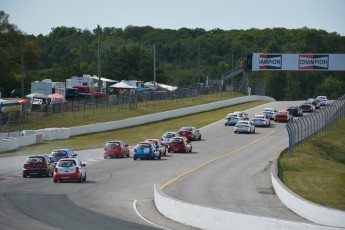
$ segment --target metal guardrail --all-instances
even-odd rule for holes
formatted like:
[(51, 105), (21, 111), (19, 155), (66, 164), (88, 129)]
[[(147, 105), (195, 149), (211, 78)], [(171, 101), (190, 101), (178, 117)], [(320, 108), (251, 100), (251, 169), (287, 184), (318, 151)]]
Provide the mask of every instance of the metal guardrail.
[(345, 94), (340, 97), (327, 105), (306, 116), (301, 117), (298, 119), (296, 119), (292, 122), (287, 123), (286, 127), (288, 132), (289, 142), (288, 153), (290, 157), (292, 156), (294, 149), (310, 139), (315, 138), (319, 133), (323, 132), (331, 127), (335, 123), (345, 116)]

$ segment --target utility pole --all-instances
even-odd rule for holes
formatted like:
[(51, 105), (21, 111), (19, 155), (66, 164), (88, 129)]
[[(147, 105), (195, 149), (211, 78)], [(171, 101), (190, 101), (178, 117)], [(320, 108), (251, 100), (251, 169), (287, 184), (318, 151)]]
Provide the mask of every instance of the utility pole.
[(196, 83), (200, 83), (200, 45), (199, 43), (198, 50), (198, 82)]
[(156, 55), (155, 44), (154, 42), (153, 49), (153, 70), (154, 80), (154, 84), (156, 84)]
[(232, 73), (234, 70), (234, 64), (233, 53), (232, 56)]
[[(233, 53), (232, 56), (232, 72), (234, 72), (234, 62)], [(234, 81), (232, 76), (231, 81), (231, 86), (234, 87)]]
[(25, 95), (24, 94), (24, 59), (23, 44), (23, 35), (21, 35), (21, 97), (23, 100)]
[(98, 41), (98, 91), (101, 92), (101, 83), (102, 85), (101, 76), (101, 67), (100, 69), (101, 65), (100, 50), (100, 42), (99, 35), (100, 31), (99, 33), (100, 26), (98, 25), (97, 29)]

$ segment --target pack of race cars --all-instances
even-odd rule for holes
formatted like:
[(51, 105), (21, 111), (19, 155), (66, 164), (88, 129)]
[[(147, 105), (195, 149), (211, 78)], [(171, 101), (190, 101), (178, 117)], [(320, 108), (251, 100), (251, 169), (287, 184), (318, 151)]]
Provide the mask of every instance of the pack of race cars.
[(248, 114), (242, 111), (237, 111), (227, 114), (224, 120), (224, 126), (234, 125), (234, 133), (255, 133), (255, 127), (268, 127), (271, 125), (271, 121), (278, 122), (288, 122), (293, 121), (294, 117), (302, 117), (304, 112), (313, 112), (317, 109), (319, 109), (323, 106), (328, 106), (328, 100), (326, 96), (319, 96), (317, 97), (308, 99), (300, 105), (294, 105), (290, 106), (285, 109), (278, 110), (274, 108), (265, 108), (261, 111), (255, 113), (251, 119), (249, 118)]
[[(46, 155), (40, 156), (29, 156), (23, 166), (23, 178), (37, 176), (52, 176), (54, 182), (71, 181), (69, 180), (81, 182), (86, 181), (86, 166), (77, 158), (77, 154), (70, 149), (56, 149), (51, 152), (50, 156)], [(271, 127), (271, 121), (278, 122), (288, 122), (293, 121), (293, 118), (303, 116), (303, 112), (312, 112), (328, 104), (327, 96), (320, 96), (316, 99), (310, 98), (301, 105), (293, 105), (281, 110), (277, 110), (274, 108), (265, 108), (261, 111), (255, 113), (251, 119), (246, 112), (241, 111), (237, 111), (227, 114), (224, 120), (224, 126), (234, 125), (234, 133), (255, 133), (256, 127)], [(148, 159), (155, 160), (167, 155), (167, 153), (178, 152), (188, 153), (192, 152), (192, 141), (201, 140), (201, 134), (200, 129), (192, 126), (181, 127), (178, 131), (165, 132), (161, 138), (156, 138), (148, 139), (138, 142), (134, 148), (132, 148), (134, 160), (141, 159)], [(104, 159), (130, 157), (130, 149), (128, 144), (122, 140), (112, 140), (105, 143), (103, 154)]]

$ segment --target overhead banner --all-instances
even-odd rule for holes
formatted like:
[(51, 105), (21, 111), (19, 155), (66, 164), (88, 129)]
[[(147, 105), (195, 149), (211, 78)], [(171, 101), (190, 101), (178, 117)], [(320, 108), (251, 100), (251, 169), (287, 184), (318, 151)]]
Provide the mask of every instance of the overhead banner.
[(251, 63), (252, 61), (252, 71), (345, 71), (345, 54), (288, 54), (266, 53), (253, 53)]

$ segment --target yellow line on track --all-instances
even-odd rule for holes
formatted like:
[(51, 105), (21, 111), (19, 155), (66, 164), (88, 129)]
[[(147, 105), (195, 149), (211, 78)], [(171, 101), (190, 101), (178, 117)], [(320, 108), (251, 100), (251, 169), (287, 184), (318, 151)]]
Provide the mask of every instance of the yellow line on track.
[(245, 145), (230, 152), (223, 155), (210, 160), (180, 175), (171, 180), (160, 187), (161, 190), (170, 185), (174, 182), (188, 174), (189, 174), (215, 161), (230, 155), (251, 145), (271, 135), (275, 132), (275, 130), (257, 139), (256, 140)]

